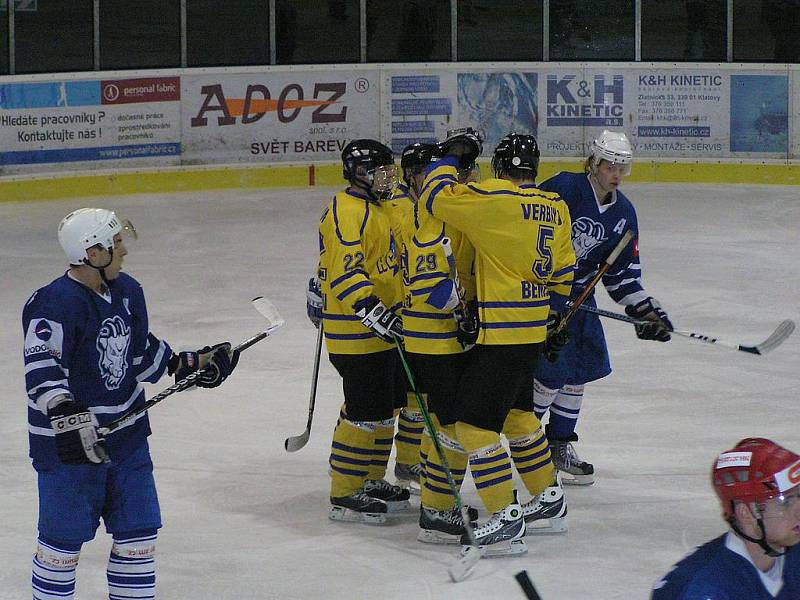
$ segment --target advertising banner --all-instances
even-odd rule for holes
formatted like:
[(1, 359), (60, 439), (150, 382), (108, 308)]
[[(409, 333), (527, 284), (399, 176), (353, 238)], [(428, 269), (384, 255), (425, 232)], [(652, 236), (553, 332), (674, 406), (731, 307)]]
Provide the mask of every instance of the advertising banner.
[(180, 86), (178, 77), (152, 77), (134, 79), (74, 80), (28, 83), (12, 83), (0, 85), (0, 164), (5, 172), (48, 170), (47, 164), (63, 162), (62, 168), (86, 168), (88, 164), (102, 163), (129, 166), (137, 164), (178, 164), (181, 150), (180, 139)]
[(268, 72), (247, 74), (190, 75), (182, 77), (183, 163), (188, 164), (230, 163), (243, 162), (264, 163), (339, 159), (343, 147), (351, 139), (376, 137), (380, 124), (379, 80), (378, 71), (347, 71), (341, 70)]

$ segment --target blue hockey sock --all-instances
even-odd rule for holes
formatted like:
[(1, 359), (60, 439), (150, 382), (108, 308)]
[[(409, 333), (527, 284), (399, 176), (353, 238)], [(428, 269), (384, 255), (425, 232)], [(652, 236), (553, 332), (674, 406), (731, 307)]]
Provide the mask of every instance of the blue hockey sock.
[(52, 541), (39, 537), (37, 545), (37, 550), (32, 562), (32, 600), (73, 600), (76, 580), (75, 575), (80, 553), (81, 544), (72, 544)]
[(582, 405), (584, 385), (577, 386), (565, 385), (558, 393), (550, 409), (549, 428), (549, 434), (555, 439), (568, 439), (574, 434)]
[(107, 573), (110, 600), (125, 600), (135, 598), (141, 600), (155, 598), (155, 546), (157, 535), (156, 529), (120, 534), (114, 534), (114, 539), (108, 562)]

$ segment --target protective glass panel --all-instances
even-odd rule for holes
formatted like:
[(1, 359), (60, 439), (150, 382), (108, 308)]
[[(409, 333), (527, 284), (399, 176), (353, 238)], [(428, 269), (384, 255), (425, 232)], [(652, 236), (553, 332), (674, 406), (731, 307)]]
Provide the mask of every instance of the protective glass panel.
[(368, 0), (367, 5), (367, 62), (410, 62), (451, 61), (451, 37), (450, 4), (449, 0)]
[(550, 60), (584, 60), (601, 61), (610, 60), (631, 61), (635, 59), (635, 37), (634, 0), (560, 0), (550, 3)]
[(229, 66), (269, 64), (269, 11), (268, 2), (261, 0), (228, 0), (224, 2), (217, 0), (187, 0), (187, 66)]
[(360, 29), (359, 0), (276, 0), (276, 52), (278, 64), (355, 63), (360, 61)]
[(536, 61), (543, 59), (543, 1), (519, 2), (515, 0), (458, 0), (458, 61)]
[(101, 69), (122, 69), (168, 67), (180, 67), (180, 0), (138, 0), (134, 4), (127, 0), (101, 0), (100, 5), (100, 55)]
[(778, 62), (795, 63), (800, 62), (800, 0), (734, 0), (733, 17), (734, 21), (733, 56), (734, 61), (749, 62)]
[(726, 60), (727, 52), (727, 0), (642, 0), (642, 32), (641, 55), (643, 61), (705, 61), (722, 62)]
[[(93, 0), (73, 0), (66, 2), (31, 1), (15, 3), (15, 73), (28, 73), (93, 70)], [(4, 18), (1, 26), (4, 30), (2, 36), (3, 41), (7, 39), (6, 22)], [(1, 14), (6, 17), (5, 9)]]

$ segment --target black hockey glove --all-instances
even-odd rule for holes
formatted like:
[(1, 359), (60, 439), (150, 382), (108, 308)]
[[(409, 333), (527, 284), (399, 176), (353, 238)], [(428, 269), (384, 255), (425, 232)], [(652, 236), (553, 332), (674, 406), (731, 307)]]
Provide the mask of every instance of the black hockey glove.
[(169, 374), (174, 374), (176, 383), (197, 371), (202, 371), (195, 381), (196, 386), (206, 388), (213, 388), (219, 386), (233, 371), (238, 363), (239, 351), (232, 351), (230, 342), (208, 346), (196, 351), (183, 351), (171, 358), (169, 368)]
[(56, 451), (61, 462), (67, 464), (85, 464), (89, 463), (100, 464), (107, 460), (107, 454), (104, 437), (97, 432), (98, 422), (95, 416), (85, 408), (78, 407), (72, 399), (65, 399), (48, 410), (48, 416), (55, 434)]
[(463, 313), (459, 311), (454, 314), (458, 325), (457, 333), (457, 339), (465, 350), (471, 349), (475, 344), (477, 340), (480, 328), (480, 324), (477, 305), (477, 301), (474, 300), (466, 303), (466, 309)]
[(313, 277), (309, 279), (307, 291), (306, 292), (307, 300), (307, 315), (312, 324), (318, 329), (323, 316), (323, 300), (320, 283), (318, 277)]
[(670, 333), (674, 328), (666, 313), (654, 298), (650, 297), (634, 305), (626, 306), (625, 309), (626, 314), (637, 319), (643, 320), (649, 322), (636, 324), (635, 327), (637, 337), (644, 340), (653, 340), (663, 342), (668, 342), (671, 338)]
[(566, 327), (557, 332), (556, 331), (562, 320), (561, 316), (558, 312), (551, 310), (548, 316), (547, 323), (547, 337), (544, 344), (543, 353), (547, 360), (552, 363), (556, 362), (560, 352), (569, 341), (570, 335)]
[(483, 149), (481, 136), (471, 127), (449, 130), (448, 135), (443, 142), (439, 144), (439, 148), (442, 155), (453, 155), (459, 157), (459, 169), (463, 169), (472, 166), (481, 154)]
[(401, 317), (385, 306), (377, 297), (372, 296), (354, 305), (355, 313), (361, 320), (364, 325), (369, 328), (382, 340), (389, 343), (394, 343), (395, 339), (402, 339), (403, 335), (403, 327)]

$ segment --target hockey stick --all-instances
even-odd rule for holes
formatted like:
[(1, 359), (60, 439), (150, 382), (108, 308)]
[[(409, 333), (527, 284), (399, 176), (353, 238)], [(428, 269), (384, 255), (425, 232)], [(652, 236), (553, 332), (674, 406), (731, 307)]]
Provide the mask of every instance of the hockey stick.
[(315, 406), (315, 402), (319, 370), (321, 352), (323, 337), (323, 322), (319, 323), (312, 379), (312, 383), (309, 401), (307, 426), (304, 432), (297, 436), (286, 438), (285, 443), (285, 450), (288, 452), (296, 452), (305, 446), (310, 437), (311, 428)]
[[(159, 393), (145, 402), (135, 410), (113, 421), (106, 426), (98, 428), (98, 434), (105, 436), (131, 421), (141, 414), (145, 412), (164, 399), (173, 394), (187, 389), (195, 384), (195, 382), (206, 369), (192, 373)], [(268, 327), (263, 331), (251, 337), (235, 347), (233, 351), (241, 352), (261, 341), (283, 325), (285, 321), (280, 315), (274, 305), (267, 299), (259, 296), (253, 299), (252, 303), (254, 307), (268, 322)]]
[[(791, 320), (783, 320), (766, 340), (756, 345), (748, 346), (725, 341), (698, 332), (679, 330), (670, 330), (670, 332), (683, 337), (751, 354), (760, 355), (766, 354), (779, 346), (791, 335), (795, 328), (795, 323)], [(590, 306), (581, 306), (580, 310), (636, 325), (650, 323), (650, 321), (637, 319), (624, 314), (617, 313)]]
[(414, 377), (409, 366), (399, 338), (395, 338), (395, 342), (409, 385), (415, 396), (429, 436), (446, 475), (448, 483), (455, 500), (456, 507), (460, 512), (466, 533), (470, 543), (462, 552), (456, 563), (449, 567), (448, 572), (453, 582), (460, 582), (467, 578), (472, 572), (480, 559), (481, 555), (469, 517), (467, 509), (462, 501), (461, 496), (443, 449), (438, 438), (425, 402), (417, 388)]
[(534, 586), (526, 570), (518, 572), (515, 576), (515, 578), (519, 584), (526, 596), (527, 600), (542, 600)]
[(556, 334), (562, 331), (580, 307), (591, 294), (604, 275), (616, 260), (634, 236), (633, 231), (627, 230), (618, 243), (600, 267), (592, 279), (577, 298), (570, 303), (568, 310), (555, 329), (550, 335)]
[(446, 237), (441, 240), (441, 244), (448, 264), (450, 276), (455, 285), (458, 297), (458, 307), (453, 311), (458, 322), (459, 317), (463, 320), (466, 314), (466, 304), (460, 292), (461, 288), (459, 275), (456, 266), (450, 239)]

